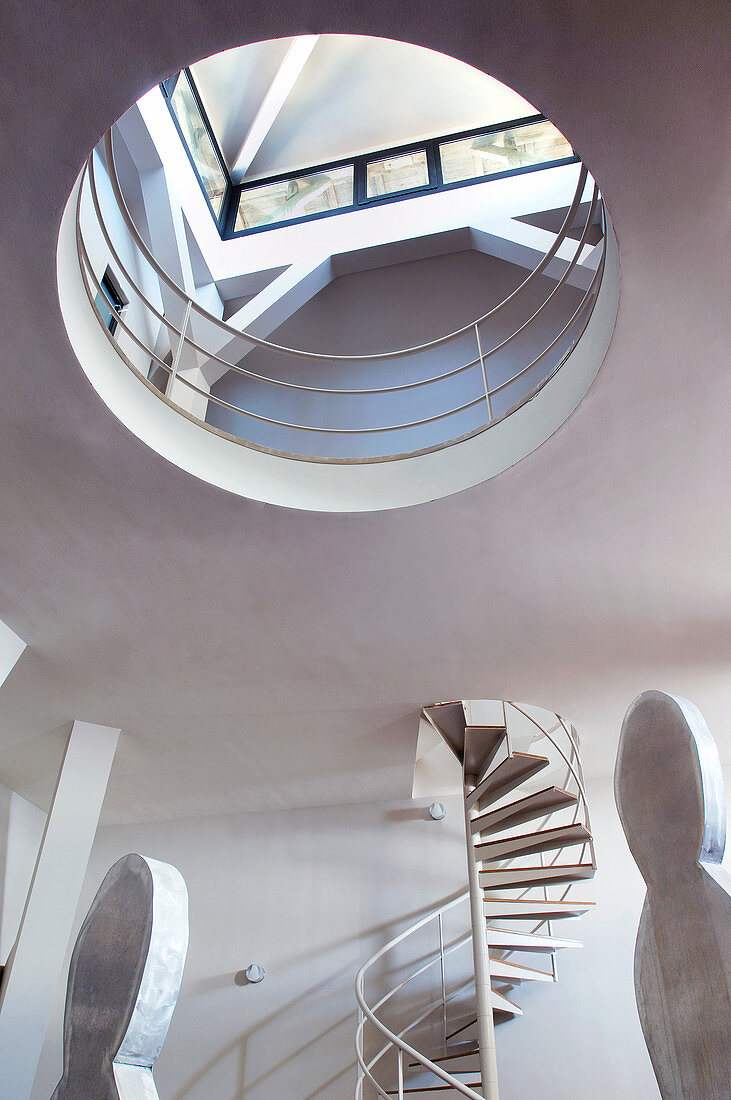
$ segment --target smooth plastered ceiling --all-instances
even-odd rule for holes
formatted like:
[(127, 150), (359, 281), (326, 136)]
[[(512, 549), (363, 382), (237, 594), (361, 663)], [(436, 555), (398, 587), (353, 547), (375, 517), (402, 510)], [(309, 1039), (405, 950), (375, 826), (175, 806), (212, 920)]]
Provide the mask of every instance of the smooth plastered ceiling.
[[(298, 60), (294, 37), (255, 43), (209, 57), (191, 67), (195, 82), (228, 167), (237, 179), (253, 180), (445, 134), (453, 133), (530, 115), (536, 110), (522, 97), (482, 71), (443, 54), (407, 43), (369, 36), (325, 34), (304, 38), (304, 52)], [(237, 156), (281, 71), (286, 94), (274, 95), (278, 110), (267, 112), (259, 149), (244, 176), (236, 170)]]
[[(725, 4), (624, 0), (610, 7), (582, 2), (424, 4), (415, 0), (256, 4), (126, 0), (116, 7), (114, 36), (105, 7), (41, 1), (3, 8), (4, 68), (2, 86), (4, 210), (1, 239), (0, 338), (3, 367), (0, 615), (29, 645), (0, 694), (0, 780), (47, 802), (68, 722), (77, 718), (123, 728), (106, 805), (107, 820), (300, 806), (409, 795), (420, 704), (436, 699), (513, 697), (562, 711), (579, 726), (590, 771), (609, 774), (623, 711), (638, 691), (654, 687), (689, 695), (701, 706), (727, 760), (731, 599), (728, 496), (727, 151), (722, 143)], [(492, 481), (448, 499), (400, 511), (351, 516), (304, 513), (244, 501), (195, 480), (144, 447), (107, 411), (74, 359), (60, 317), (55, 281), (55, 246), (61, 213), (83, 159), (113, 119), (158, 80), (201, 57), (239, 44), (321, 31), (391, 36), (444, 51), (503, 80), (548, 114), (581, 153), (602, 187), (619, 240), (623, 287), (615, 334), (600, 374), (574, 415), (539, 450)]]

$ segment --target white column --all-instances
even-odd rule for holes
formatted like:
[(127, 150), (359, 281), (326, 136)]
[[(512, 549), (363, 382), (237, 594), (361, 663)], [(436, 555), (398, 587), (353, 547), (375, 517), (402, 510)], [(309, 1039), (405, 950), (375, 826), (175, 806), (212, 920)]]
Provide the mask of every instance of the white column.
[(0, 1094), (13, 1100), (29, 1100), (53, 1004), (59, 982), (120, 731), (116, 729), (76, 721), (72, 727), (47, 822), (16, 943), (6, 965), (0, 989)]
[(471, 825), (473, 813), (467, 807), (467, 799), (470, 789), (466, 783), (464, 788), (465, 806), (465, 819), (472, 933), (476, 999), (477, 1031), (482, 1092), (486, 1100), (498, 1100), (498, 1083), (489, 953), (486, 932), (486, 919), (484, 914), (482, 890), (480, 886)]

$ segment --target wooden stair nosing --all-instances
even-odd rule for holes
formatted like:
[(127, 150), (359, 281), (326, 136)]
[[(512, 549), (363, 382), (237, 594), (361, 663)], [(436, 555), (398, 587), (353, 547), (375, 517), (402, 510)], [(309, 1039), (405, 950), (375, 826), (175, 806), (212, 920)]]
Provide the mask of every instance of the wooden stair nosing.
[(575, 864), (529, 867), (519, 866), (511, 866), (500, 869), (487, 869), (478, 871), (479, 884), (484, 889), (514, 889), (539, 887), (543, 885), (561, 884), (592, 879), (596, 871), (592, 864)]
[(592, 839), (591, 834), (582, 823), (573, 823), (567, 825), (516, 835), (502, 839), (482, 842), (474, 846), (475, 857), (478, 862), (499, 860), (588, 843)]
[[(468, 1042), (463, 1045), (469, 1048), (464, 1050), (455, 1050), (439, 1056), (429, 1056), (431, 1061), (436, 1064), (441, 1064), (448, 1061), (475, 1055), (479, 1055), (479, 1046), (475, 1043)], [(412, 1061), (408, 1063), (409, 1068), (417, 1068), (422, 1065), (420, 1062)]]
[(497, 959), (490, 956), (490, 969), (491, 977), (498, 981), (539, 981), (554, 982), (554, 974), (532, 967), (528, 967), (523, 964), (516, 963), (511, 960)]
[(583, 947), (581, 941), (546, 935), (539, 933), (524, 932), (487, 925), (486, 932), (488, 946), (496, 950), (521, 950), (533, 953), (550, 953), (554, 951), (572, 947)]
[(575, 902), (514, 899), (483, 897), (483, 910), (487, 919), (518, 920), (525, 919), (546, 920), (562, 919), (582, 916), (594, 906), (594, 902)]
[[(446, 1082), (441, 1082), (438, 1084), (431, 1084), (411, 1085), (405, 1083), (403, 1089), (403, 1095), (418, 1095), (424, 1093), (429, 1093), (439, 1091), (454, 1091), (454, 1086)], [(481, 1078), (468, 1080), (463, 1080), (459, 1077), (460, 1082), (470, 1088), (481, 1088)], [(386, 1090), (389, 1096), (399, 1096), (398, 1088), (395, 1090)]]
[(547, 816), (573, 805), (579, 800), (577, 796), (555, 785), (530, 794), (502, 807), (484, 812), (473, 819), (471, 823), (472, 834), (488, 834), (519, 825), (542, 816)]
[(517, 752), (513, 752), (494, 769), (485, 776), (468, 796), (466, 800), (467, 809), (471, 809), (476, 804), (488, 798), (491, 803), (508, 793), (521, 783), (544, 769), (550, 762), (547, 757)]

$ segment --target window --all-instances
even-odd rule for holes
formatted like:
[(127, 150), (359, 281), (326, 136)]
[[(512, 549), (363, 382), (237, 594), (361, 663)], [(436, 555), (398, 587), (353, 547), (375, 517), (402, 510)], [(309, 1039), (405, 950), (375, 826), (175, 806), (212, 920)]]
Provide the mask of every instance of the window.
[(547, 119), (534, 115), (477, 133), (423, 139), (421, 147), (407, 146), (384, 152), (359, 155), (348, 163), (318, 168), (301, 168), (297, 174), (233, 186), (190, 72), (186, 68), (160, 85), (223, 239), (239, 234), (273, 228), (286, 223), (361, 208), (372, 203), (409, 197), (416, 192), (477, 183), (490, 177), (539, 169), (569, 160), (578, 160), (568, 141)]
[(221, 163), (202, 112), (186, 72), (180, 74), (170, 98), (170, 105), (199, 178), (216, 218), (220, 219), (227, 191), (228, 177)]
[(573, 157), (573, 150), (561, 133), (549, 121), (539, 121), (498, 132), (487, 133), (443, 143), (439, 148), (443, 180), (445, 184), (467, 181), (517, 169), (534, 166)]
[(354, 202), (354, 166), (351, 164), (242, 190), (240, 197), (234, 228), (234, 232), (352, 206)]
[(366, 197), (370, 199), (429, 186), (429, 171), (426, 150), (422, 149), (411, 153), (386, 158), (368, 163), (366, 167)]
[(117, 328), (117, 319), (123, 312), (127, 304), (121, 293), (108, 267), (101, 280), (101, 290), (96, 296), (95, 302), (103, 321), (109, 331), (113, 336)]

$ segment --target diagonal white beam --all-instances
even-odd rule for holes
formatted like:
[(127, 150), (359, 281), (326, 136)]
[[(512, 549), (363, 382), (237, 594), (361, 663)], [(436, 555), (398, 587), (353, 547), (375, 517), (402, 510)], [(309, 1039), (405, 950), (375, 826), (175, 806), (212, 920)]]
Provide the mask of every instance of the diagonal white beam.
[[(229, 321), (231, 325), (265, 339), (297, 310), (327, 286), (333, 277), (331, 258), (327, 256), (309, 259), (290, 266), (233, 315)], [(222, 358), (239, 364), (256, 346), (241, 339), (227, 338), (223, 332), (221, 343), (216, 353)], [(212, 359), (202, 370), (210, 387), (225, 373), (227, 368)]]
[(17, 937), (0, 984), (0, 1064), (2, 1068), (2, 1096), (16, 1100), (29, 1100), (77, 908), (120, 731), (116, 729), (76, 721), (72, 728)]
[(295, 38), (285, 56), (252, 122), (245, 139), (235, 159), (232, 171), (233, 182), (237, 183), (242, 180), (271, 129), (318, 41), (320, 35), (308, 35)]
[(26, 643), (0, 619), (0, 686), (5, 681), (26, 647)]

